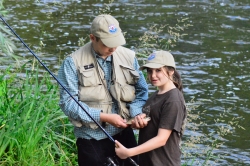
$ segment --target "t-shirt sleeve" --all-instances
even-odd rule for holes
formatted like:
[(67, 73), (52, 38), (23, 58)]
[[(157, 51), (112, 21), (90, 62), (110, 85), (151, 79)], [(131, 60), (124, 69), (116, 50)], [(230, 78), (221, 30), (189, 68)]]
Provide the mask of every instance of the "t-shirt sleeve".
[(184, 113), (183, 104), (179, 101), (173, 101), (171, 102), (165, 103), (162, 108), (160, 118), (159, 128), (161, 128), (171, 130), (175, 130), (178, 132), (180, 132), (184, 117)]

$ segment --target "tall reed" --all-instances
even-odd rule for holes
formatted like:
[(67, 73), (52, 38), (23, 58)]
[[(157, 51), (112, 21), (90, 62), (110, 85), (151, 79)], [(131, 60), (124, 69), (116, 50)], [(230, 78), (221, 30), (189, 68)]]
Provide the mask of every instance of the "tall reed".
[[(13, 74), (11, 74), (9, 70), (0, 76), (0, 87), (1, 91), (0, 96), (1, 103), (0, 108), (0, 113), (1, 117), (0, 122), (0, 165), (23, 165), (21, 166), (30, 165), (74, 165), (76, 155), (72, 128), (68, 122), (67, 119), (58, 106), (58, 88), (56, 84), (51, 82), (50, 77), (46, 75), (40, 80), (38, 76), (38, 69), (34, 72), (26, 72), (26, 78), (22, 79)], [(8, 79), (4, 78), (8, 76)]]

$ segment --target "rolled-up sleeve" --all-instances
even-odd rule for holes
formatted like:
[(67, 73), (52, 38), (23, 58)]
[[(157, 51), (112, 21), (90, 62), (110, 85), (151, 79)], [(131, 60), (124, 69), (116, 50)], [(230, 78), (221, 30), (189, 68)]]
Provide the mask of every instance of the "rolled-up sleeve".
[(130, 115), (133, 117), (141, 113), (142, 113), (142, 107), (143, 107), (145, 103), (148, 98), (148, 86), (145, 79), (143, 74), (142, 71), (139, 70), (139, 65), (137, 60), (135, 57), (134, 64), (134, 69), (138, 71), (139, 75), (140, 76), (138, 81), (135, 85), (135, 90), (136, 96), (135, 100), (128, 104), (130, 109)]
[[(67, 116), (75, 120), (85, 123), (93, 122), (93, 120), (87, 115), (86, 110), (92, 118), (98, 122), (100, 121), (100, 110), (95, 109), (91, 108), (83, 102), (79, 101), (81, 105), (85, 110), (85, 111), (79, 106), (65, 90), (60, 86), (60, 98), (59, 105), (62, 110), (65, 114)], [(60, 68), (58, 72), (58, 78), (59, 80), (62, 84), (78, 102), (78, 80), (76, 68), (72, 58), (71, 57), (67, 57), (64, 61)]]

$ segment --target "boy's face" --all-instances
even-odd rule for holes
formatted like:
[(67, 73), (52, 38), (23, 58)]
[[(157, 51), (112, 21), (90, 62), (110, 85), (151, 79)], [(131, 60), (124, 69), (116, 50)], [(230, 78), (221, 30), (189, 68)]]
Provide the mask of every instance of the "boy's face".
[(103, 44), (103, 43), (100, 39), (97, 41), (95, 36), (91, 34), (90, 36), (91, 42), (92, 40), (93, 47), (96, 53), (104, 59), (105, 59), (109, 56), (113, 54), (113, 53), (116, 49), (118, 47), (112, 48), (110, 48)]

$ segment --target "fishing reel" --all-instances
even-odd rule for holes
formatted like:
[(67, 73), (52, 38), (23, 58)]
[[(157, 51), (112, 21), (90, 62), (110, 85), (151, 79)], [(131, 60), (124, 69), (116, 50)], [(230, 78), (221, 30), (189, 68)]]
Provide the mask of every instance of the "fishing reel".
[[(120, 164), (119, 165), (119, 161), (118, 161), (116, 156), (112, 157), (107, 157), (106, 159), (106, 163), (104, 163), (104, 166), (124, 166), (124, 163)], [(131, 165), (135, 166), (139, 166), (133, 159), (129, 158), (128, 159)]]
[(105, 161), (104, 166), (119, 166), (119, 163), (115, 156), (113, 157), (107, 157), (106, 159), (106, 163)]

